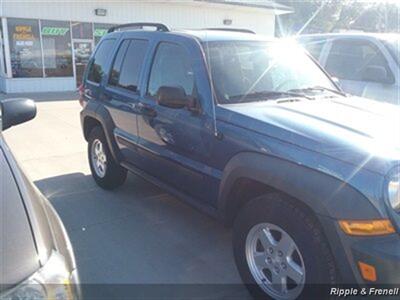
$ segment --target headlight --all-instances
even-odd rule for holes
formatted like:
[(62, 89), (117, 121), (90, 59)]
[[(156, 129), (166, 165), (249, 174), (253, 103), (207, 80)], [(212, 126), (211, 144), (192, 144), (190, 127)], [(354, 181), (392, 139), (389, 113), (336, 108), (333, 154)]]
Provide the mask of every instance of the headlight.
[(395, 174), (395, 175), (391, 177), (391, 178), (388, 184), (388, 195), (391, 206), (396, 212), (400, 213), (400, 173)]
[(38, 300), (51, 299), (64, 300), (76, 299), (73, 294), (71, 285), (70, 284), (70, 274), (66, 267), (64, 259), (60, 254), (53, 252), (50, 258), (43, 268), (40, 269), (29, 278), (5, 294), (0, 296), (2, 300)]

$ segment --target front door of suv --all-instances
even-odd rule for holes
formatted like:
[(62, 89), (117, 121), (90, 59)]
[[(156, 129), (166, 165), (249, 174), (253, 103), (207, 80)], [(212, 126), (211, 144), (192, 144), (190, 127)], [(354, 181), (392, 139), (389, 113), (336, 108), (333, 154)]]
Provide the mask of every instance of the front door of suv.
[(216, 185), (210, 184), (213, 170), (208, 165), (212, 140), (212, 132), (205, 126), (209, 118), (198, 109), (194, 111), (187, 108), (169, 108), (158, 104), (156, 98), (157, 92), (162, 86), (175, 87), (181, 87), (189, 98), (198, 100), (196, 80), (196, 75), (193, 66), (195, 62), (185, 45), (173, 42), (161, 42), (156, 47), (151, 66), (149, 68), (147, 87), (140, 101), (141, 112), (138, 116), (139, 144), (139, 150), (142, 158), (137, 163), (140, 167), (153, 176), (193, 197), (200, 198), (210, 201), (216, 193)]

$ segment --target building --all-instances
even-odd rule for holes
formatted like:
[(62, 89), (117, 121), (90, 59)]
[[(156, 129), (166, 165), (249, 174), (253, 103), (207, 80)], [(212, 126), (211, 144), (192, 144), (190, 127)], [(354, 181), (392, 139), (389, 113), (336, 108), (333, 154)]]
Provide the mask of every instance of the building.
[(269, 1), (212, 0), (160, 1), (136, 1), (132, 0), (116, 1), (68, 1), (54, 0), (50, 1), (38, 0), (12, 1), (0, 1), (1, 32), (0, 71), (0, 91), (7, 93), (24, 92), (67, 91), (75, 90), (81, 79), (83, 71), (95, 46), (110, 27), (116, 24), (136, 22), (161, 22), (172, 28), (195, 28), (226, 27), (251, 29), (257, 33), (273, 36), (275, 31), (275, 15), (291, 12), (289, 8)]

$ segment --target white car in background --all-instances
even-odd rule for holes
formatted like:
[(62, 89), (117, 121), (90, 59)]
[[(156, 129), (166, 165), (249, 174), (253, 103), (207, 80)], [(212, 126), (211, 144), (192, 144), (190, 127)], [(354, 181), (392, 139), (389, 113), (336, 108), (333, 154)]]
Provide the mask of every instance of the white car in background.
[(298, 37), (297, 41), (305, 47), (308, 51), (321, 65), (331, 76), (337, 78), (340, 86), (346, 93), (400, 105), (399, 91), (400, 85), (400, 34), (349, 33), (338, 33), (336, 34), (323, 34), (303, 35)]

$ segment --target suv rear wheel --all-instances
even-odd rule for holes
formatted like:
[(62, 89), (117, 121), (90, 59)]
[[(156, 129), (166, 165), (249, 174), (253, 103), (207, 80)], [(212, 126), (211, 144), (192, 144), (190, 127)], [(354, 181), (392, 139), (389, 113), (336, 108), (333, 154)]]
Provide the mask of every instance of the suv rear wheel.
[[(240, 274), (244, 282), (255, 298), (268, 299), (310, 299), (310, 295), (316, 296), (315, 284), (335, 284), (337, 275), (333, 257), (325, 238), (316, 221), (305, 212), (294, 205), (283, 196), (275, 193), (262, 196), (252, 200), (242, 209), (235, 221), (233, 243), (235, 260)], [(326, 291), (321, 290), (322, 298), (326, 297)], [(312, 294), (307, 291), (314, 284)]]
[(97, 126), (91, 132), (89, 136), (88, 149), (88, 156), (92, 175), (97, 184), (101, 187), (108, 190), (117, 188), (125, 182), (127, 175), (127, 170), (121, 167), (113, 158), (111, 154), (102, 128)]

